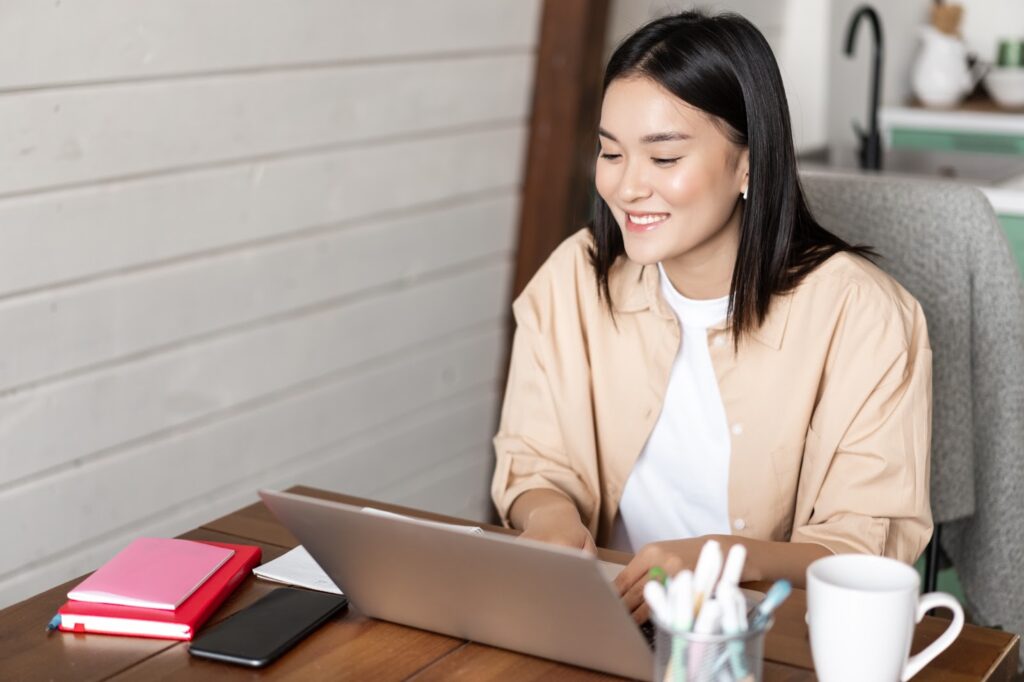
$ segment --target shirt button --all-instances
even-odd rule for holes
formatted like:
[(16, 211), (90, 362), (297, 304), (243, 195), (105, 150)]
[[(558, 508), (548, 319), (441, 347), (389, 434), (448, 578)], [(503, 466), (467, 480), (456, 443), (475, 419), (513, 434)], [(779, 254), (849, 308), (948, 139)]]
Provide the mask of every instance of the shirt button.
[(743, 428), (742, 424), (738, 423), (734, 423), (731, 428), (732, 435), (738, 436), (743, 433)]
[(740, 531), (744, 530), (747, 527), (745, 522), (742, 518), (738, 518), (734, 520), (733, 526), (735, 530)]

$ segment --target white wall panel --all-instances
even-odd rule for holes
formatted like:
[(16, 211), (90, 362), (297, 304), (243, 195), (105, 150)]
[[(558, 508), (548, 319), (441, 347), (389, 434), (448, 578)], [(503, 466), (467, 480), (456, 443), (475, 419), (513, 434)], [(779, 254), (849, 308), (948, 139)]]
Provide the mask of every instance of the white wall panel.
[(0, 99), (0, 195), (313, 149), (389, 136), (523, 118), (528, 110), (533, 56), (513, 54), (462, 59), (440, 59), (411, 63), (388, 63), (292, 72), (219, 76), (168, 82), (119, 84), (62, 90), (32, 92)]
[(490, 480), (494, 469), (492, 460), (480, 457), (478, 453), (491, 449), (490, 439), (482, 440), (473, 447), (415, 476), (410, 477), (397, 486), (382, 490), (373, 497), (405, 506), (428, 509), (435, 512), (453, 516), (473, 519), (482, 523), (490, 523), (493, 509), (489, 490)]
[(7, 604), (95, 568), (140, 535), (172, 536), (256, 501), (256, 490), (261, 487), (283, 489), (296, 483), (311, 484), (348, 493), (379, 498), (387, 497), (388, 484), (403, 467), (401, 459), (381, 464), (382, 453), (415, 453), (417, 460), (427, 465), (443, 461), (455, 452), (475, 462), (482, 460), (480, 433), (493, 431), (493, 386), (481, 375), (484, 386), (461, 393), (444, 402), (436, 402), (424, 409), (404, 416), (398, 423), (375, 429), (307, 454), (300, 459), (287, 460), (264, 472), (244, 477), (238, 476), (222, 487), (195, 498), (183, 496), (178, 504), (146, 517), (137, 514), (127, 526), (65, 549), (60, 554), (26, 564), (23, 568), (0, 579), (0, 604)]
[[(233, 250), (72, 287), (46, 291), (0, 304), (0, 355), (0, 390), (172, 344), (301, 308), (355, 296), (389, 283), (408, 284), (427, 273), (480, 257), (512, 251), (517, 194), (507, 193), (496, 197), (490, 196), (384, 221), (366, 219), (356, 227), (321, 232), (256, 248)], [(15, 397), (25, 399), (33, 394), (20, 391)], [(0, 415), (4, 414), (4, 399), (0, 393)]]
[[(0, 494), (0, 517), (11, 520), (0, 531), (5, 546), (19, 548), (21, 552), (0, 554), (0, 579), (26, 561), (35, 562), (120, 530), (165, 509), (213, 494), (236, 479), (251, 477), (285, 463), (299, 464), (298, 457), (369, 429), (400, 423), (404, 415), (495, 378), (500, 356), (493, 332), (486, 336), (475, 335), (422, 353), (409, 353), (382, 367), (320, 386), (301, 394), (233, 414), (217, 422), (133, 449)], [(419, 455), (411, 450), (402, 466), (415, 465)], [(77, 513), (56, 513), (54, 502)], [(477, 453), (481, 463), (489, 460), (487, 453)]]
[(320, 307), (240, 333), (227, 335), (100, 371), (61, 385), (14, 397), (3, 405), (6, 413), (0, 436), (9, 445), (0, 452), (0, 466), (9, 482), (57, 467), (77, 469), (83, 457), (134, 439), (143, 438), (286, 389), (370, 362), (380, 356), (489, 321), (499, 325), (511, 275), (504, 258), (494, 258), (479, 266), (448, 276), (362, 298), (353, 303)]
[(0, 5), (0, 89), (37, 88), (61, 84), (250, 69), (273, 69), (358, 60), (392, 60), (432, 54), (502, 50), (530, 50), (535, 46), (541, 0), (373, 0), (215, 0), (103, 0), (91, 2), (23, 0), (4, 0)]
[(4, 200), (0, 200), (0, 296), (119, 270), (134, 270), (151, 263), (244, 245), (354, 220), (402, 211), (415, 213), (428, 203), (443, 202), (468, 194), (512, 187), (520, 182), (525, 146), (525, 126), (520, 125), (413, 140), (389, 141), (374, 145), (196, 172)]
[(0, 1), (0, 288), (0, 545), (0, 607), (93, 568), (140, 535), (174, 535), (253, 501), (257, 489), (303, 483), (485, 518), (502, 368), (540, 0), (217, 0), (100, 0), (95, 3)]
[[(285, 487), (293, 483), (316, 481), (333, 490), (409, 506), (481, 520), (488, 518), (492, 507), (490, 500), (490, 477), (494, 467), (493, 456), (481, 457), (482, 452), (492, 452), (491, 440), (496, 426), (496, 416), (490, 407), (500, 398), (492, 385), (473, 393), (475, 403), (466, 402), (463, 408), (450, 419), (423, 426), (420, 431), (423, 441), (408, 443), (405, 447), (407, 451), (416, 453), (415, 463), (401, 467), (398, 462), (382, 462), (380, 455), (385, 449), (364, 448), (360, 456), (335, 457), (328, 464), (291, 473), (292, 478), (282, 479), (280, 486)], [(439, 480), (446, 480), (465, 474), (461, 488), (433, 496), (415, 497), (425, 488), (433, 488)], [(397, 451), (392, 445), (387, 451)]]

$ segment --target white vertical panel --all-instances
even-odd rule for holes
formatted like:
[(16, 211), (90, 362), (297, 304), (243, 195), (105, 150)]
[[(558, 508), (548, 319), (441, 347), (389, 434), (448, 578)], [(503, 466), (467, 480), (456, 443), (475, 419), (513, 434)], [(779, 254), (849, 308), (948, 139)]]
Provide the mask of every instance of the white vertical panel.
[(825, 94), (828, 63), (831, 58), (829, 50), (837, 54), (842, 45), (828, 39), (830, 0), (715, 0), (711, 2), (697, 2), (693, 0), (613, 0), (609, 17), (606, 57), (610, 57), (615, 45), (650, 19), (670, 13), (697, 8), (713, 13), (734, 12), (747, 18), (764, 34), (776, 57), (783, 77), (789, 101), (795, 142), (799, 151), (818, 149), (825, 144), (827, 120)]

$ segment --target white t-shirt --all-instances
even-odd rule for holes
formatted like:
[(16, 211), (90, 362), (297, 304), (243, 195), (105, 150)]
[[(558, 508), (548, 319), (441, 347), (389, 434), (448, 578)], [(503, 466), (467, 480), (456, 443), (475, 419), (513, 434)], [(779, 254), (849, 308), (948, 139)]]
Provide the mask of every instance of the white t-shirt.
[(707, 328), (725, 320), (728, 308), (728, 297), (711, 300), (686, 299), (673, 286), (659, 263), (661, 292), (681, 323), (682, 343), (674, 363), (661, 412), (625, 486), (609, 545), (614, 548), (633, 552), (654, 541), (730, 533), (728, 509), (728, 480), (731, 445), (727, 421), (707, 344)]

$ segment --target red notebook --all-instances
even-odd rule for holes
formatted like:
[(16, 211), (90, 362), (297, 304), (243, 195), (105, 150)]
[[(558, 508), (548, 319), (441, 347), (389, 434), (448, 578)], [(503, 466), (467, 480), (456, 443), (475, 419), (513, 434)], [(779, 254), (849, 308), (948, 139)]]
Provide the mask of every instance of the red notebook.
[(234, 555), (224, 564), (175, 610), (167, 610), (77, 601), (69, 601), (57, 611), (61, 618), (60, 630), (83, 633), (98, 633), (172, 639), (189, 640), (260, 561), (261, 551), (258, 547), (214, 542), (207, 542), (212, 545), (234, 550)]

